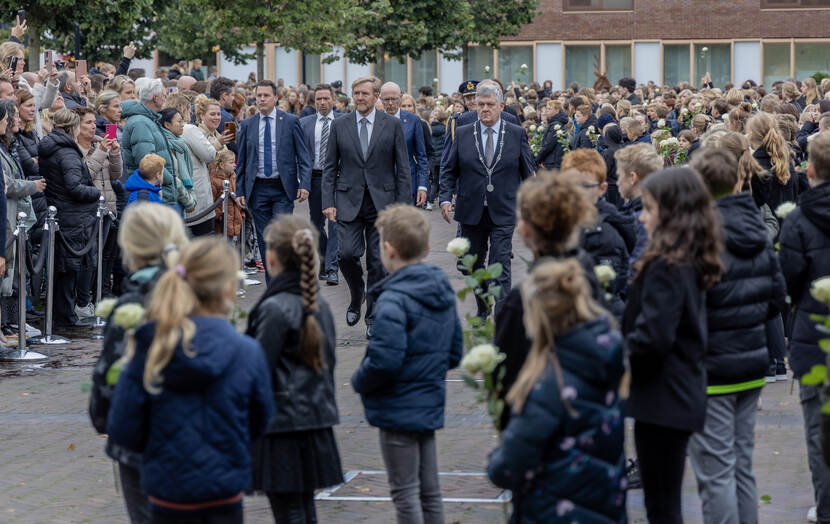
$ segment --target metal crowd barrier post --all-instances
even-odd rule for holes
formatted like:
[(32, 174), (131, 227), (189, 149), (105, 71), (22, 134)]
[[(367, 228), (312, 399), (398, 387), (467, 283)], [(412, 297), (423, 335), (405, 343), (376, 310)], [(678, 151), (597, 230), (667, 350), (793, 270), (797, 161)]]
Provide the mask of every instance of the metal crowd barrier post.
[(43, 335), (30, 339), (30, 343), (49, 345), (58, 345), (67, 344), (72, 341), (64, 337), (52, 335), (53, 311), (54, 266), (55, 264), (55, 250), (56, 236), (59, 226), (56, 219), (57, 209), (53, 206), (48, 207), (48, 216), (46, 224), (48, 231), (47, 276), (47, 294), (45, 316), (45, 322)]
[[(106, 206), (104, 197), (100, 195), (98, 203), (98, 208), (96, 216), (98, 220), (97, 241), (98, 239), (97, 254), (97, 260), (96, 281), (97, 285), (95, 306), (100, 303), (102, 296), (103, 264), (103, 247), (104, 238), (103, 234), (104, 222), (108, 212)], [(91, 326), (94, 328), (102, 328), (106, 326), (105, 320), (96, 315)], [(99, 334), (95, 334), (90, 338), (97, 339), (103, 339), (103, 335)]]
[(223, 218), (223, 237), (226, 242), (228, 239), (228, 215), (229, 205), (228, 201), (229, 197), (229, 187), (230, 183), (227, 179), (222, 182), (223, 188), (223, 200), (222, 204)]
[(21, 212), (17, 214), (16, 234), (17, 238), (16, 245), (17, 254), (16, 259), (18, 278), (18, 304), (19, 308), (18, 327), (19, 332), (18, 337), (18, 349), (4, 348), (0, 353), (0, 360), (9, 361), (22, 361), (46, 359), (45, 355), (39, 353), (27, 351), (26, 346), (26, 260), (25, 256), (26, 242), (26, 230), (24, 222), (27, 217), (26, 212)]

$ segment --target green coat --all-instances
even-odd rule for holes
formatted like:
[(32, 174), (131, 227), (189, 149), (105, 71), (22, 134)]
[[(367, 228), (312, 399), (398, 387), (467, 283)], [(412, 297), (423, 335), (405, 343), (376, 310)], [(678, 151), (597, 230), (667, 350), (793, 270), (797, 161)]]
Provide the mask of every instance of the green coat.
[(184, 210), (189, 211), (193, 210), (197, 204), (192, 194), (193, 183), (192, 176), (193, 170), (190, 152), (187, 146), (181, 137), (175, 135), (165, 128), (161, 128), (167, 142), (170, 147), (170, 151), (173, 161), (176, 186), (176, 194), (177, 202), (181, 205)]

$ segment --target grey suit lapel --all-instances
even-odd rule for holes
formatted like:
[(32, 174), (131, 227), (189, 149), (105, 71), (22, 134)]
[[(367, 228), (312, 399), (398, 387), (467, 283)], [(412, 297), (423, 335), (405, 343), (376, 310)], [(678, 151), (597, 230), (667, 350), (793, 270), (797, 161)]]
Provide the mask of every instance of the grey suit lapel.
[(374, 126), (370, 139), (366, 157), (368, 159), (373, 151), (375, 144), (380, 140), (383, 131), (389, 118), (394, 118), (378, 111), (376, 111)]
[(360, 114), (356, 111), (354, 113), (355, 117), (348, 116), (343, 118), (343, 123), (346, 127), (353, 143), (354, 150), (361, 154), (355, 155), (363, 161), (365, 160), (362, 155), (362, 149), (360, 145), (357, 129)]

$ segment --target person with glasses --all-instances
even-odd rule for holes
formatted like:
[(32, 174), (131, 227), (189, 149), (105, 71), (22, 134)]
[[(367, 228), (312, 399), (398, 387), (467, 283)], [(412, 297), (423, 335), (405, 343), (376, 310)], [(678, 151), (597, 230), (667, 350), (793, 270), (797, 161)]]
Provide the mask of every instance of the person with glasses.
[(390, 115), (400, 120), (403, 128), (409, 158), (411, 182), (413, 193), (413, 203), (417, 206), (423, 205), (426, 201), (429, 166), (427, 158), (422, 126), (417, 115), (401, 109), (402, 95), (400, 87), (395, 82), (387, 82), (381, 87), (380, 97), (384, 110)]

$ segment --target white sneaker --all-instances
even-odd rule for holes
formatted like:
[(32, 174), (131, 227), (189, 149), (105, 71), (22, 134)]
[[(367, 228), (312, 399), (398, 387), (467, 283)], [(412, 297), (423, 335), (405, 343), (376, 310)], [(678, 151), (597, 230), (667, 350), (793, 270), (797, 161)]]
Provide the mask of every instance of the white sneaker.
[(808, 522), (815, 523), (817, 522), (817, 506), (813, 506), (808, 510), (807, 517)]
[(426, 205), (425, 209), (428, 211), (432, 211), (433, 209), (433, 208), (432, 204), (428, 202)]
[(42, 334), (41, 330), (27, 323), (26, 324), (26, 333), (27, 337), (32, 337), (41, 336)]
[(86, 306), (82, 307), (75, 306), (74, 310), (76, 315), (80, 318), (90, 318), (95, 316), (94, 310), (94, 306), (90, 301)]

